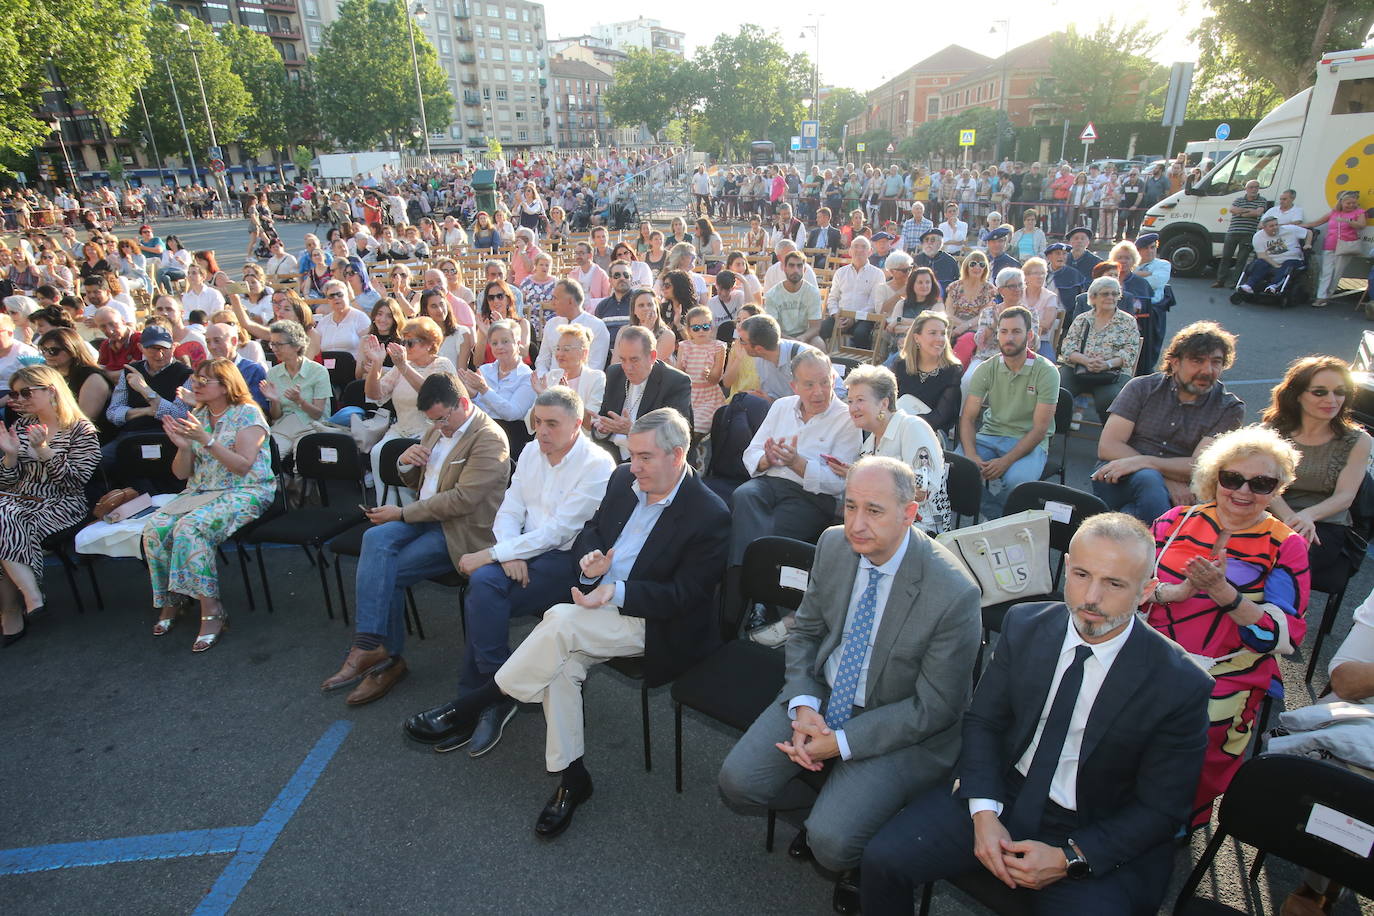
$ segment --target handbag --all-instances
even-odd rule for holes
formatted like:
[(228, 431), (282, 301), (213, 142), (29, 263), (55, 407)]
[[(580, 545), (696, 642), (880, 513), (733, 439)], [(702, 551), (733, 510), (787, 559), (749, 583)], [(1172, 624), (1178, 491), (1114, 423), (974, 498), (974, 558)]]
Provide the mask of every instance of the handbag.
[[(1119, 372), (1115, 370), (1111, 370), (1096, 372), (1090, 371), (1083, 366), (1077, 364), (1074, 368), (1075, 378), (1083, 385), (1095, 387), (1111, 383), (1117, 379)], [(1082, 337), (1080, 344), (1080, 352), (1084, 352), (1091, 318), (1084, 321)]]
[(980, 588), (982, 607), (1051, 593), (1052, 581), (1049, 553), (1051, 513), (1045, 510), (1028, 510), (978, 525), (942, 533), (935, 539), (956, 556)]
[(361, 453), (369, 453), (386, 434), (391, 425), (391, 415), (389, 411), (380, 407), (371, 417), (365, 417), (354, 414), (350, 419), (350, 432)]
[(1349, 256), (1362, 257), (1365, 253), (1363, 244), (1358, 237), (1356, 239), (1350, 240), (1337, 240), (1333, 253), (1336, 256)]
[(92, 511), (95, 518), (103, 520), (123, 504), (134, 499), (139, 495), (139, 491), (132, 488), (119, 488), (110, 491), (103, 495), (97, 502)]

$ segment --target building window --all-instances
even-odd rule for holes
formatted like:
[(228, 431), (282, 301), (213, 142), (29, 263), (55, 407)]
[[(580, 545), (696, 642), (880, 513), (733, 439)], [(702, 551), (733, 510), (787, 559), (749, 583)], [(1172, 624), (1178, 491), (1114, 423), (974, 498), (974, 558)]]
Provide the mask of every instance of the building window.
[(440, 33), (447, 33), (449, 29), (448, 25), (448, 21), (446, 17), (439, 15), (436, 18), (437, 28)]
[(927, 118), (937, 118), (940, 110), (940, 99), (936, 96), (930, 96), (927, 101)]
[(983, 87), (980, 86), (976, 88), (975, 95), (975, 101), (981, 101), (983, 96)]
[(500, 8), (494, 4), (487, 4), (487, 15), (493, 18), (500, 18)]
[(522, 121), (526, 120), (526, 112), (522, 110), (517, 110), (515, 113), (515, 121)]
[(518, 48), (511, 48), (509, 52), (509, 59), (512, 61), (523, 61), (524, 57), (523, 52)]
[(504, 53), (504, 49), (499, 46), (494, 46), (490, 49), (491, 53), (491, 59), (495, 61), (503, 61), (505, 58)]
[(449, 38), (439, 38), (439, 49), (442, 54), (451, 54), (452, 50), (452, 46)]
[(482, 88), (482, 94), (484, 101), (490, 101), (491, 97), (491, 90), (488, 88)]
[(522, 9), (522, 20), (528, 22), (529, 20), (529, 10), (529, 8)]
[(508, 96), (507, 90), (503, 88), (497, 88), (495, 91), (496, 101), (506, 101)]
[(520, 68), (512, 68), (511, 73), (511, 82), (524, 82), (524, 70)]
[(309, 27), (309, 34), (310, 40), (313, 45), (317, 45), (321, 43), (321, 29), (319, 25), (311, 24)]
[(518, 139), (523, 141), (528, 139), (528, 131), (524, 129), (520, 129), (518, 132)]
[(477, 57), (481, 60), (485, 60), (487, 56), (485, 46), (478, 46), (477, 51)]
[(462, 131), (460, 125), (455, 124), (450, 127), (450, 135), (452, 139), (458, 140), (462, 139)]
[(498, 120), (503, 121), (511, 121), (511, 112), (507, 109), (498, 109)]
[(504, 82), (506, 79), (506, 72), (504, 67), (493, 68), (493, 79), (496, 81), (500, 81)]
[(313, 17), (318, 17), (319, 13), (318, 5), (316, 0), (306, 0), (304, 5), (305, 7), (306, 14)]
[(474, 34), (476, 38), (485, 38), (485, 31), (483, 25), (477, 22), (473, 27)]
[(513, 21), (517, 21), (518, 18), (516, 9), (508, 7), (505, 11), (506, 19)]
[(507, 38), (509, 41), (516, 42), (520, 41), (520, 29), (512, 27), (507, 29)]

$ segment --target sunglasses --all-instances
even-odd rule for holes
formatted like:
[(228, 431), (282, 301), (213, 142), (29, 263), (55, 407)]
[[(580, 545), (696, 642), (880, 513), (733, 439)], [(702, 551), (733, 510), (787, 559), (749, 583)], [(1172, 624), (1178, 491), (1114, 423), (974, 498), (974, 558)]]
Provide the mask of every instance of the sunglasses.
[(423, 344), (425, 341), (421, 339), (409, 338), (401, 340), (406, 349)]
[(1251, 492), (1256, 495), (1267, 495), (1273, 493), (1279, 484), (1279, 480), (1271, 476), (1260, 475), (1247, 479), (1238, 472), (1227, 470), (1220, 470), (1218, 474), (1218, 485), (1230, 491), (1237, 491), (1248, 484)]
[(44, 355), (54, 357), (66, 351), (60, 347), (42, 347), (41, 350)]
[(709, 322), (705, 324), (693, 324), (689, 326), (692, 331), (707, 331), (711, 330), (712, 326)]
[(1339, 387), (1331, 389), (1317, 387), (1307, 389), (1306, 393), (1310, 394), (1319, 399), (1323, 399), (1330, 395), (1334, 395), (1339, 399), (1344, 399), (1349, 396), (1349, 391), (1344, 387)]
[(492, 292), (487, 294), (486, 299), (489, 300), (503, 300), (507, 299), (506, 294), (501, 292)]
[(198, 386), (204, 385), (220, 381), (216, 378), (197, 375), (191, 378), (192, 386)]
[(610, 275), (610, 279), (629, 279), (631, 274), (620, 272), (616, 272), (611, 274)]
[(343, 292), (332, 292), (326, 295), (328, 298), (333, 299), (337, 298), (340, 299), (347, 298)]
[(986, 266), (980, 263), (974, 262), (968, 265), (970, 269), (986, 270)]
[(50, 390), (50, 386), (33, 386), (25, 388), (17, 389), (11, 392), (13, 398), (18, 399), (27, 399), (31, 396), (33, 392)]

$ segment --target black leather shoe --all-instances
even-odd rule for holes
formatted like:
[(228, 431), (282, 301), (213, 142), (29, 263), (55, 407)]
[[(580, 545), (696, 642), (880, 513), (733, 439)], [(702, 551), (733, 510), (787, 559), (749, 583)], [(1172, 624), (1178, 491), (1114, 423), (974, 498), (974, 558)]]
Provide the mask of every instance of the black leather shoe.
[(475, 722), (464, 720), (459, 700), (455, 701), (424, 711), (413, 716), (405, 722), (404, 729), (407, 735), (415, 741), (426, 744), (438, 744), (462, 732), (470, 734)]
[(832, 899), (832, 907), (835, 912), (843, 916), (858, 913), (860, 909), (860, 873), (858, 868), (843, 871), (838, 878)]
[(541, 812), (535, 826), (536, 835), (545, 839), (552, 839), (567, 829), (571, 822), (576, 808), (591, 797), (593, 792), (593, 782), (589, 777), (583, 785), (574, 787), (560, 785)]
[(799, 861), (809, 861), (813, 859), (813, 855), (808, 843), (808, 836), (806, 828), (802, 828), (794, 838), (788, 848), (787, 853), (790, 858)]
[(504, 698), (483, 710), (471, 735), (469, 755), (474, 758), (480, 757), (494, 748), (501, 738), (505, 727), (518, 710), (518, 703), (512, 698)]
[(29, 628), (26, 624), (25, 628), (14, 634), (5, 634), (0, 637), (0, 648), (7, 648), (13, 645), (23, 638), (28, 632)]

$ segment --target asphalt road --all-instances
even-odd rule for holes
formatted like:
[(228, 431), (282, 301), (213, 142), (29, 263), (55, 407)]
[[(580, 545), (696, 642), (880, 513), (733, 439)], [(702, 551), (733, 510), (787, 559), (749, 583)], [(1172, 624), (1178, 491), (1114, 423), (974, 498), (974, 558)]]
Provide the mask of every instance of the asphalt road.
[[(193, 656), (189, 623), (155, 641), (145, 571), (135, 560), (98, 561), (106, 609), (77, 614), (58, 567), (48, 570), (49, 613), (28, 638), (0, 655), (0, 770), (7, 774), (0, 812), (0, 847), (8, 849), (256, 825), (247, 845), (261, 856), (215, 854), (6, 874), (0, 853), (0, 911), (18, 914), (173, 914), (194, 912), (207, 894), (236, 914), (405, 912), (418, 913), (828, 913), (832, 883), (813, 866), (795, 864), (782, 853), (793, 832), (783, 825), (774, 854), (763, 850), (764, 821), (727, 811), (714, 789), (718, 766), (737, 736), (689, 713), (685, 723), (686, 786), (680, 796), (672, 788), (672, 706), (666, 689), (651, 694), (654, 770), (641, 767), (639, 701), (631, 684), (600, 668), (587, 682), (588, 764), (597, 788), (568, 833), (549, 844), (533, 837), (533, 820), (555, 784), (543, 771), (543, 722), (537, 707), (523, 707), (496, 750), (480, 760), (434, 753), (403, 738), (399, 725), (410, 713), (451, 698), (462, 643), (454, 592), (433, 585), (416, 589), (428, 637), (406, 648), (412, 675), (382, 702), (358, 709), (345, 707), (342, 694), (320, 695), (317, 683), (334, 671), (349, 642), (349, 629), (325, 617), (316, 573), (294, 549), (266, 552), (278, 612), (265, 614), (255, 573), (258, 612), (249, 612), (237, 569), (221, 573), (233, 629), (211, 653)], [(1352, 356), (1366, 322), (1345, 307), (1288, 310), (1233, 306), (1201, 281), (1181, 281), (1171, 326), (1210, 316), (1240, 335), (1240, 357), (1227, 379), (1256, 413), (1289, 359), (1313, 351)], [(1257, 884), (1245, 882), (1228, 847), (1202, 888), (1249, 912), (1272, 914), (1298, 879), (1297, 869), (1271, 858)], [(242, 263), (242, 222), (176, 225), (188, 247), (215, 247), (230, 270)], [(349, 730), (301, 800), (299, 784), (282, 794), (318, 742), (341, 720)], [(79, 856), (125, 858), (130, 851), (93, 848), (36, 851), (28, 860), (46, 868)], [(1350, 609), (1374, 587), (1374, 563), (1352, 585), (1340, 622), (1323, 655), (1329, 657), (1349, 624)], [(1302, 655), (1283, 663), (1290, 707), (1311, 703)], [(1070, 483), (1084, 483), (1093, 455), (1090, 441), (1071, 441)], [(979, 912), (954, 891), (936, 895), (936, 914)], [(1176, 887), (1205, 843), (1205, 834), (1178, 856)], [(1374, 904), (1346, 901), (1336, 912), (1374, 914)], [(282, 232), (294, 246), (308, 227), (286, 224)], [(213, 844), (215, 834), (169, 842)], [(353, 563), (344, 561), (351, 604)]]

